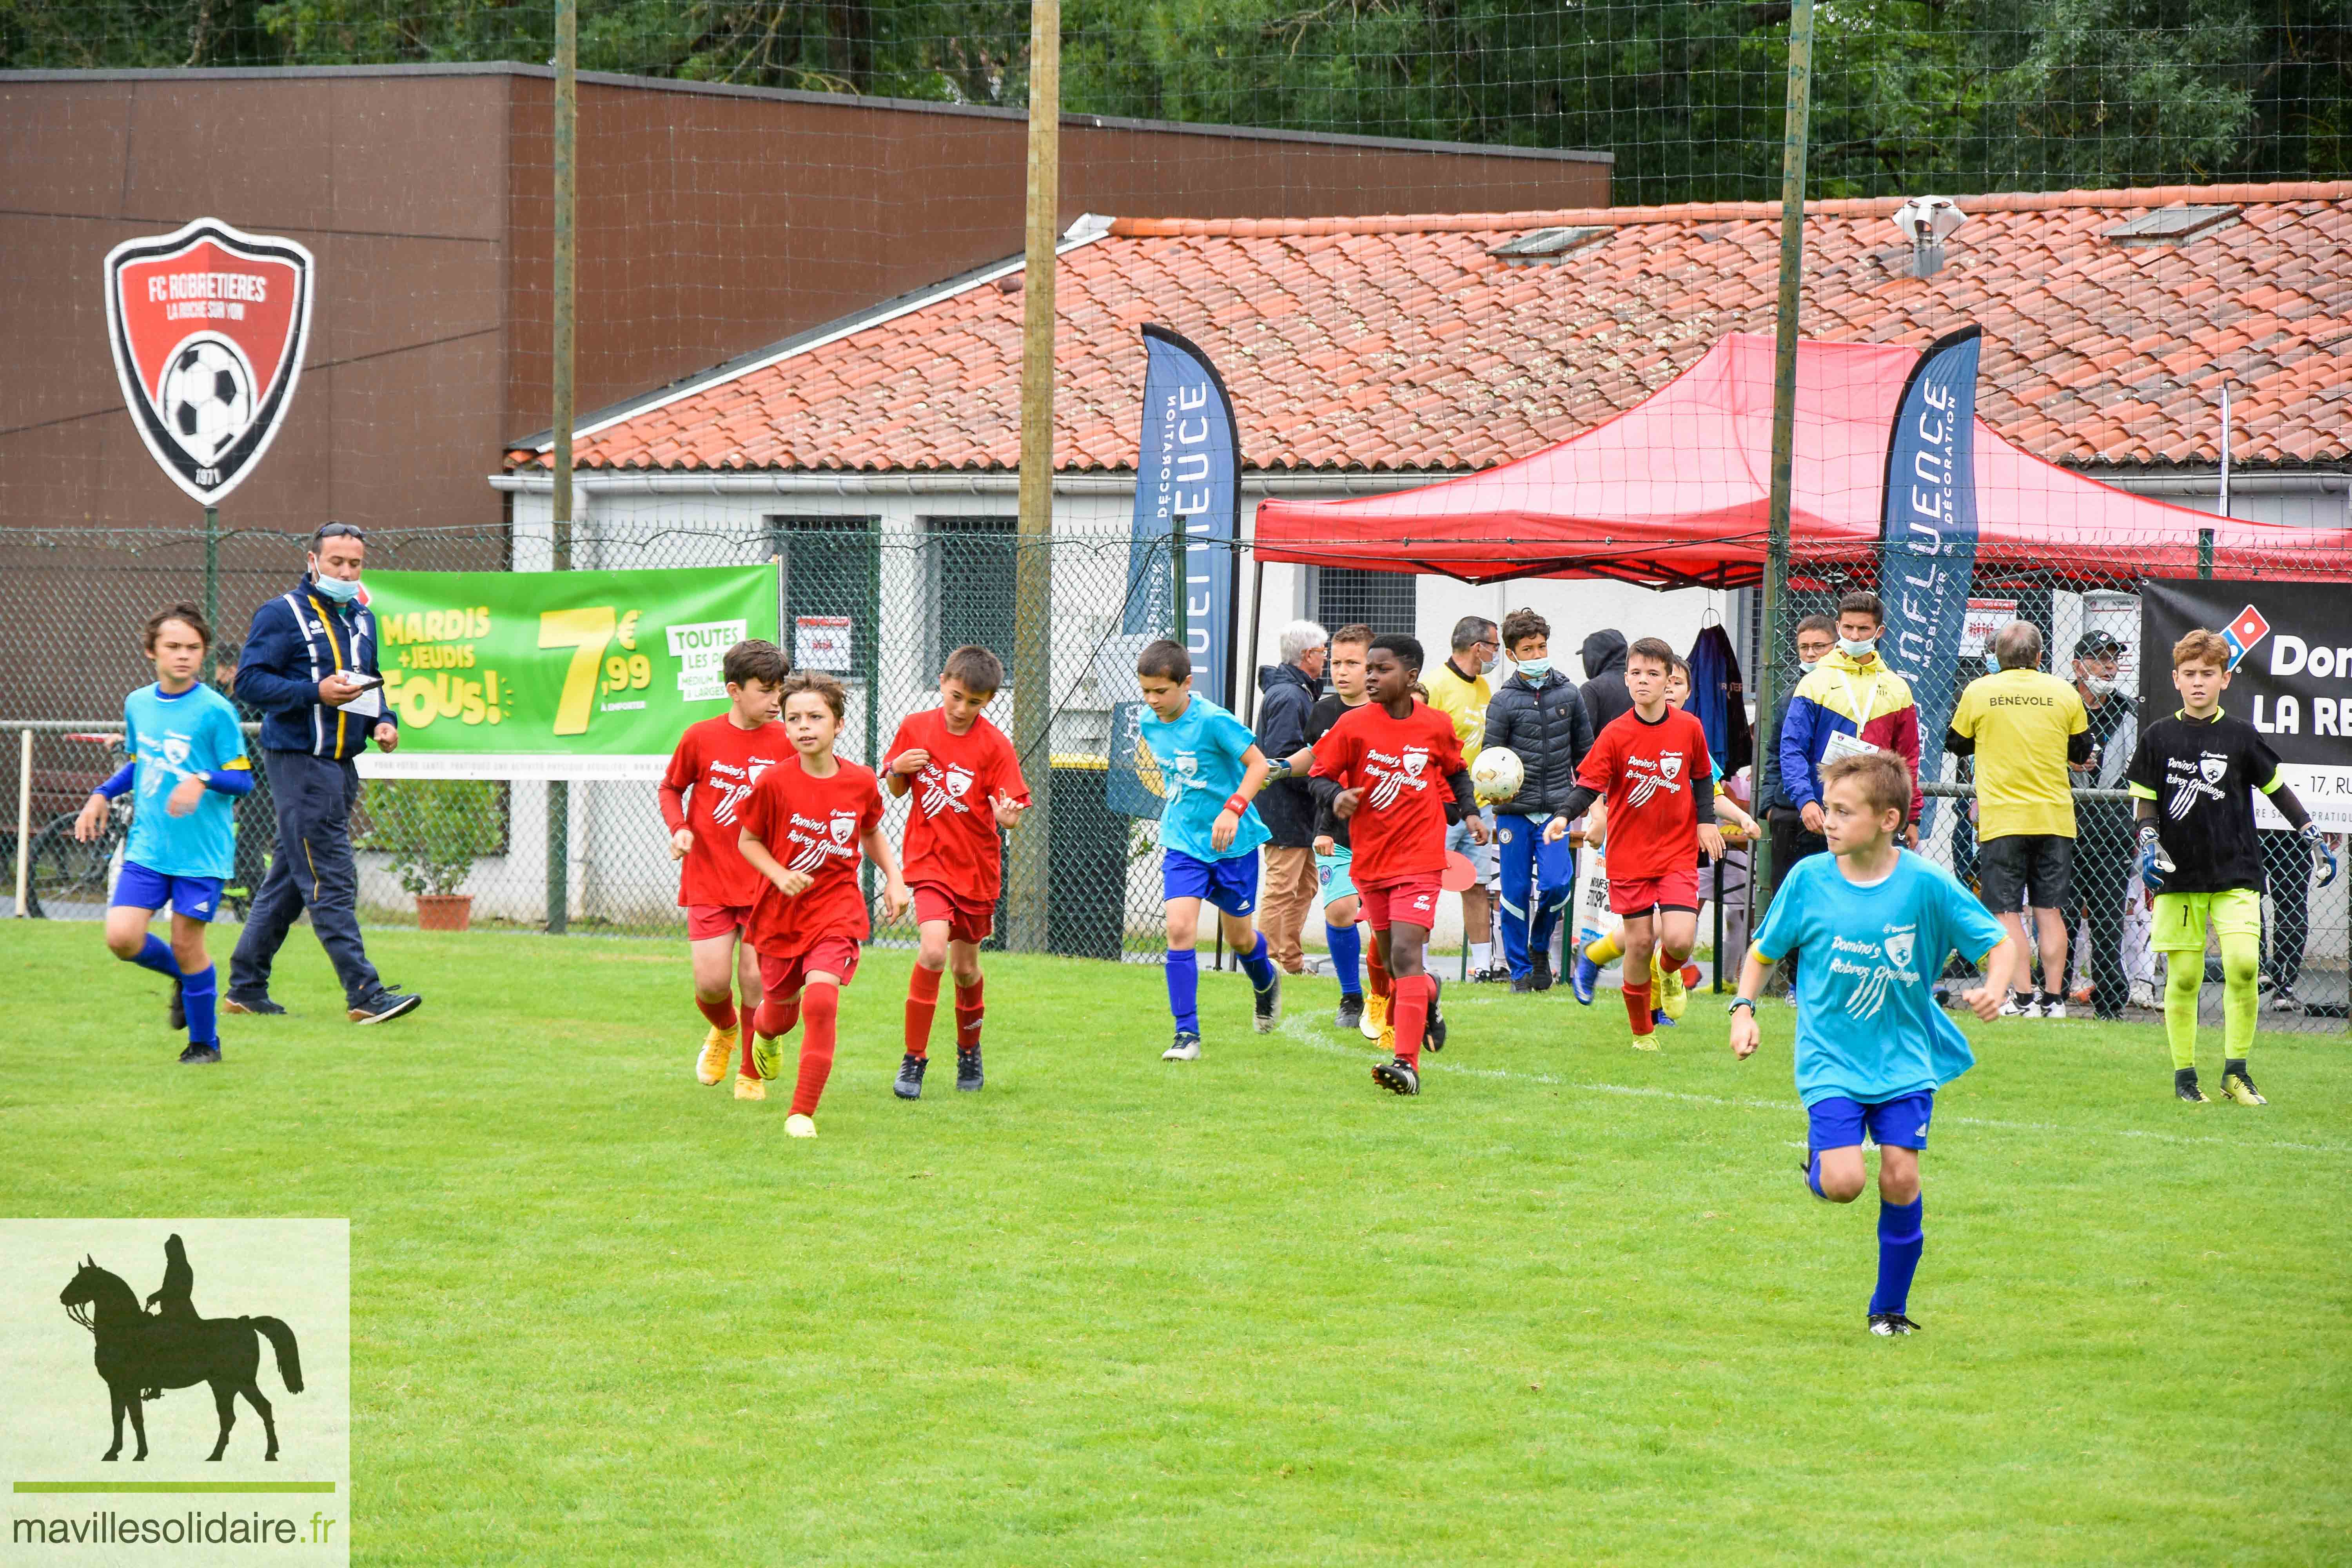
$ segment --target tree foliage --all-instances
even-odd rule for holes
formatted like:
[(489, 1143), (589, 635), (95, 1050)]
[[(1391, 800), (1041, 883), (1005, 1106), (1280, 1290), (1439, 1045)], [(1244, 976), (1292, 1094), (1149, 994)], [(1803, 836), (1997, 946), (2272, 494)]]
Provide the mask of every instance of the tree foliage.
[[(1764, 196), (1777, 191), (1790, 5), (1775, 0), (1066, 0), (1065, 107), (1073, 112), (1517, 145), (1607, 149), (1616, 154), (1620, 202)], [(2031, 188), (2352, 174), (2352, 15), (2340, 0), (1823, 0), (1817, 12), (1811, 185), (1816, 195)], [(1028, 7), (1009, 0), (581, 0), (584, 69), (1012, 107), (1025, 101)], [(553, 47), (551, 0), (0, 0), (0, 66), (85, 68), (547, 59)]]

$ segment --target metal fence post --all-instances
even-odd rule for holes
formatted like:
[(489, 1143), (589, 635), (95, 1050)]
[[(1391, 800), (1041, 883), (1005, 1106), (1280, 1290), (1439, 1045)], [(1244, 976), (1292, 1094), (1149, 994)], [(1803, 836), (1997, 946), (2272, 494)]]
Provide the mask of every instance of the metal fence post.
[(29, 727), (21, 731), (17, 800), (17, 830), (14, 874), (15, 916), (20, 919), (26, 917), (28, 909), (28, 874), (31, 831), (31, 780), (34, 749), (34, 731)]
[[(572, 567), (573, 403), (577, 0), (557, 0), (553, 119), (552, 355), (552, 416), (551, 508), (553, 566), (559, 572)], [(568, 930), (569, 781), (550, 779), (546, 786), (546, 931), (561, 935)]]
[(214, 630), (214, 638), (207, 642), (202, 666), (202, 679), (209, 684), (215, 674), (217, 640), (219, 636), (219, 543), (217, 506), (206, 505), (204, 514), (204, 612), (207, 623)]

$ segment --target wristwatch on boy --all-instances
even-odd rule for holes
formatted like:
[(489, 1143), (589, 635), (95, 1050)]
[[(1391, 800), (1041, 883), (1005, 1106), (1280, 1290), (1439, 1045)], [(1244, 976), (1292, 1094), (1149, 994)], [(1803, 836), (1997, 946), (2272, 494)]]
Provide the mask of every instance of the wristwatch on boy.
[(1727, 1016), (1744, 1008), (1753, 1016), (1755, 1013), (1755, 1000), (1743, 995), (1735, 995), (1727, 1005)]

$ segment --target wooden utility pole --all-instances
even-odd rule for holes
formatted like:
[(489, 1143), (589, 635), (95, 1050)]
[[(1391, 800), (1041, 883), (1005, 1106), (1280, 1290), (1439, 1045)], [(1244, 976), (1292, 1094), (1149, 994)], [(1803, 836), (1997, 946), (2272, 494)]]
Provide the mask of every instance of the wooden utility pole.
[[(568, 570), (572, 564), (574, 332), (576, 211), (575, 205), (577, 0), (555, 0), (556, 45), (553, 118), (552, 404), (551, 516), (554, 569)], [(552, 779), (546, 784), (546, 930), (557, 935), (567, 931), (569, 893), (568, 862), (569, 782)]]
[[(1782, 593), (1790, 567), (1791, 524), (1797, 354), (1803, 255), (1803, 229), (1814, 5), (1813, 0), (1794, 0), (1790, 26), (1784, 139), (1780, 265), (1779, 281), (1768, 558), (1762, 585), (1760, 648), (1756, 682), (1759, 730), (1769, 726), (1778, 694), (1779, 636)], [(1758, 760), (1755, 797), (1760, 809), (1769, 803), (1775, 785), (1773, 759), (1768, 752)], [(1769, 835), (1750, 858), (1756, 869), (1750, 885), (1771, 886)]]
[(1056, 244), (1058, 239), (1059, 0), (1032, 0), (1021, 426), (1013, 676), (1015, 742), (1034, 803), (1011, 842), (1008, 945), (1016, 952), (1047, 949), (1052, 826), (1051, 656), (1054, 484), (1054, 399)]

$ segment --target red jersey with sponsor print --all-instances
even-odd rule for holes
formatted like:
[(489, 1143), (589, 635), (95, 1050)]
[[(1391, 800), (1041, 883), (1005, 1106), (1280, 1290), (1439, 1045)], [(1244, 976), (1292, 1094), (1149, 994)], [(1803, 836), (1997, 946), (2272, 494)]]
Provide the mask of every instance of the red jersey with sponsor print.
[(1002, 731), (982, 716), (962, 736), (950, 732), (942, 711), (936, 709), (910, 714), (902, 721), (886, 754), (885, 771), (904, 752), (921, 749), (929, 757), (924, 768), (911, 778), (903, 848), (905, 881), (938, 885), (966, 902), (992, 908), (1001, 889), (1001, 843), (992, 801), (1000, 794), (1024, 804), (1030, 799), (1013, 746)]
[(842, 759), (831, 777), (810, 777), (795, 752), (764, 772), (741, 810), (741, 827), (758, 838), (784, 869), (807, 872), (814, 880), (800, 894), (788, 898), (762, 877), (748, 933), (752, 946), (762, 953), (790, 958), (825, 936), (845, 936), (862, 942), (870, 933), (870, 918), (857, 878), (861, 837), (881, 821), (882, 804), (877, 774), (869, 768)]
[(742, 808), (758, 779), (768, 768), (794, 754), (782, 723), (772, 721), (754, 730), (741, 730), (724, 714), (688, 726), (675, 749), (663, 782), (665, 787), (685, 795), (686, 824), (694, 835), (693, 845), (682, 862), (678, 902), (683, 908), (698, 905), (737, 908), (751, 905), (765, 881), (740, 855), (737, 845)]
[(1445, 861), (1446, 808), (1455, 798), (1448, 776), (1464, 769), (1463, 752), (1449, 716), (1415, 700), (1407, 717), (1396, 720), (1382, 705), (1371, 701), (1344, 712), (1315, 745), (1312, 773), (1364, 791), (1349, 824), (1354, 882), (1360, 887), (1441, 873)]
[(1697, 817), (1692, 781), (1711, 779), (1713, 764), (1700, 720), (1682, 709), (1670, 709), (1657, 723), (1645, 722), (1637, 710), (1628, 710), (1603, 729), (1580, 766), (1578, 783), (1606, 796), (1606, 856), (1610, 879), (1645, 879), (1691, 869), (1697, 848)]

